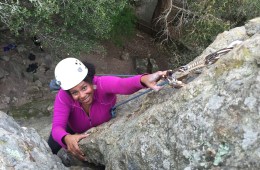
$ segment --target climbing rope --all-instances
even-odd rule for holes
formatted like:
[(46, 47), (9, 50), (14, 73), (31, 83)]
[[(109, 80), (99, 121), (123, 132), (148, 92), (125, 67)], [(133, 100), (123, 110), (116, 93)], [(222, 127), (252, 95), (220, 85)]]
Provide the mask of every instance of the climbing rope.
[[(237, 40), (233, 42), (226, 48), (221, 49), (215, 52), (208, 55), (202, 59), (193, 61), (188, 64), (184, 66), (182, 66), (174, 70), (168, 70), (165, 77), (165, 81), (157, 85), (162, 86), (168, 84), (172, 87), (176, 87), (178, 88), (183, 86), (184, 85), (181, 80), (186, 76), (193, 71), (204, 67), (208, 65), (210, 65), (216, 62), (220, 57), (220, 56), (225, 54), (232, 50), (234, 47), (242, 43), (242, 41), (238, 40)], [(145, 91), (124, 101), (117, 104), (113, 107), (111, 109), (111, 113), (112, 117), (115, 117), (116, 115), (116, 109), (120, 106), (143, 95), (153, 90), (151, 89), (149, 89)]]
[[(226, 48), (221, 49), (215, 52), (210, 54), (203, 58), (197, 58), (199, 59), (193, 61), (186, 65), (180, 67), (174, 70), (168, 70), (166, 74), (167, 75), (163, 77), (164, 81), (156, 85), (160, 86), (163, 86), (167, 84), (168, 84), (173, 87), (178, 88), (183, 86), (184, 84), (181, 80), (193, 71), (204, 67), (208, 65), (210, 65), (214, 63), (223, 55), (227, 53), (233, 49), (236, 46), (242, 43), (242, 41), (238, 40), (237, 40), (233, 42)], [(152, 89), (147, 89), (147, 90), (124, 101), (118, 103), (114, 106), (112, 107), (110, 111), (113, 118), (116, 116), (116, 109), (120, 106), (129, 102), (130, 101), (135, 99), (143, 95), (152, 91)], [(51, 80), (50, 85), (50, 89), (56, 91), (60, 89), (60, 87), (56, 82), (56, 80)], [(108, 76), (127, 77), (131, 77), (136, 75), (128, 75), (108, 74), (97, 74), (97, 76)]]
[[(120, 106), (129, 102), (130, 101), (135, 99), (147, 93), (152, 91), (152, 89), (147, 89), (146, 91), (139, 93), (139, 94), (132, 97), (122, 102), (117, 103), (116, 105), (112, 107), (110, 112), (111, 112), (112, 117), (113, 119), (116, 115), (116, 109)], [(163, 86), (169, 83), (169, 82), (167, 79), (162, 82), (156, 85), (160, 86)]]

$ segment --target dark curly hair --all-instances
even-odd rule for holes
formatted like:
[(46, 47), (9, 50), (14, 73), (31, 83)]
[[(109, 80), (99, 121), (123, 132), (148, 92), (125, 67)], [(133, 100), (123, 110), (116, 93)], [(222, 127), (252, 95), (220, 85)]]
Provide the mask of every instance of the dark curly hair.
[(85, 77), (83, 81), (84, 81), (91, 84), (93, 83), (93, 81), (96, 71), (95, 70), (95, 66), (92, 64), (85, 61), (83, 62), (82, 62), (88, 69), (88, 73), (86, 77)]

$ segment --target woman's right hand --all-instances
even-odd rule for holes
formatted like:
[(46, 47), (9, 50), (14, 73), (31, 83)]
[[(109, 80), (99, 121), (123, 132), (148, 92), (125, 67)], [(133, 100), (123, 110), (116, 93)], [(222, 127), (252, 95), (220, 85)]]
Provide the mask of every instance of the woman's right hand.
[(159, 91), (162, 87), (163, 86), (158, 86), (157, 83), (160, 79), (166, 76), (167, 72), (168, 71), (157, 71), (157, 72), (150, 74), (146, 74), (141, 77), (141, 83), (142, 83), (146, 86), (156, 91)]
[(72, 134), (74, 135), (69, 134), (64, 137), (64, 141), (67, 146), (67, 150), (73, 155), (77, 157), (79, 159), (83, 161), (86, 160), (84, 153), (81, 151), (78, 145), (78, 143), (81, 139), (85, 138), (90, 134)]

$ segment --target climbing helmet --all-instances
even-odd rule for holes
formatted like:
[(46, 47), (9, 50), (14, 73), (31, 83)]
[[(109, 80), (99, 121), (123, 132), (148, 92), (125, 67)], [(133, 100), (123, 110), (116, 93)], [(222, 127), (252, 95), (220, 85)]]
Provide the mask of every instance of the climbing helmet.
[(84, 80), (88, 73), (88, 68), (79, 60), (75, 58), (65, 58), (58, 63), (55, 68), (55, 74), (56, 84), (60, 85), (60, 87), (64, 90), (68, 90), (74, 87)]

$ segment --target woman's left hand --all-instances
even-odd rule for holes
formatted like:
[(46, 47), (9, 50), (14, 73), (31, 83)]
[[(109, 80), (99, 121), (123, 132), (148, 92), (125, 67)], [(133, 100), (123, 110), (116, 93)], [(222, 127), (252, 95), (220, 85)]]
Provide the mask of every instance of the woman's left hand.
[(160, 79), (165, 77), (167, 73), (167, 71), (158, 71), (156, 72), (151, 74), (143, 75), (141, 78), (141, 83), (142, 83), (148, 87), (156, 91), (159, 91), (162, 87), (163, 86), (158, 86), (157, 83)]
[(70, 135), (72, 134), (67, 134), (64, 138), (65, 144), (66, 142), (67, 149), (71, 154), (75, 156), (79, 159), (83, 161), (86, 159), (83, 152), (80, 149), (78, 143), (81, 139), (85, 138), (90, 135), (88, 134), (76, 134)]

